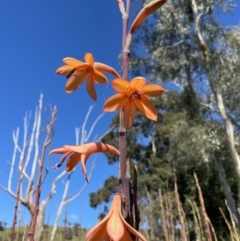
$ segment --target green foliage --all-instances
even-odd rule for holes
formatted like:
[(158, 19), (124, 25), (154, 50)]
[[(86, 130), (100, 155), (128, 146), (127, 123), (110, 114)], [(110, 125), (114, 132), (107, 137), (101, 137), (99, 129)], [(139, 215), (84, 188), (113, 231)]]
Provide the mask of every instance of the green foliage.
[[(85, 239), (86, 234), (87, 230), (83, 228), (79, 231), (80, 236), (77, 236), (73, 235), (74, 230), (69, 227), (68, 226), (67, 230), (64, 229), (66, 228), (59, 226), (56, 235), (55, 240), (59, 241), (64, 240), (65, 240), (64, 237), (65, 235), (66, 240), (79, 241), (84, 241)], [(16, 241), (22, 241), (23, 233), (25, 233), (25, 237), (26, 237), (27, 229), (26, 227), (19, 227), (21, 228), (17, 228), (15, 235), (16, 239), (13, 240)], [(43, 233), (42, 241), (49, 241), (51, 232), (52, 230), (52, 226), (48, 225), (46, 226), (48, 226)], [(3, 232), (1, 232), (0, 239), (2, 241), (8, 241), (9, 240), (8, 238), (11, 232), (11, 229), (9, 228), (5, 228)], [(66, 235), (65, 234), (66, 231)]]
[(0, 221), (0, 231), (4, 231), (4, 228), (3, 223), (4, 222)]
[(118, 180), (116, 177), (112, 176), (111, 175), (104, 183), (103, 188), (99, 189), (96, 193), (90, 193), (90, 206), (96, 208), (99, 203), (104, 202), (109, 202), (109, 199), (111, 195), (117, 191)]
[[(213, 160), (212, 155), (212, 151), (219, 151), (221, 148), (221, 155), (223, 163), (228, 163), (229, 156), (224, 138), (224, 133), (220, 124), (215, 120), (201, 120), (195, 116), (193, 110), (195, 106), (185, 102), (187, 93), (182, 94), (171, 92), (162, 98), (156, 99), (154, 101), (159, 110), (160, 120), (157, 124), (146, 119), (139, 114), (134, 122), (134, 126), (128, 133), (127, 139), (128, 143), (128, 153), (131, 157), (134, 163), (137, 163), (139, 179), (139, 192), (141, 211), (146, 216), (148, 211), (143, 211), (146, 206), (146, 192), (149, 192), (155, 202), (152, 202), (153, 210), (159, 210), (159, 203), (157, 199), (159, 187), (165, 190), (173, 190), (173, 176), (172, 178), (173, 167), (177, 168), (177, 175), (180, 198), (182, 202), (188, 218), (192, 219), (192, 214), (190, 206), (185, 200), (185, 196), (189, 196), (199, 203), (195, 182), (193, 178), (193, 173), (197, 174), (202, 189), (206, 207), (209, 216), (213, 223), (214, 227), (219, 227), (219, 232), (227, 229), (225, 223), (219, 210), (220, 206), (226, 213), (225, 199)], [(91, 195), (91, 204), (94, 196), (94, 208), (103, 201), (108, 201), (112, 193), (113, 186), (104, 185), (104, 187), (96, 193)], [(231, 167), (226, 165), (225, 170), (229, 177), (228, 179), (232, 190), (235, 194), (235, 200), (238, 201), (238, 185), (235, 173)], [(104, 141), (113, 145), (117, 138), (118, 132), (117, 127), (114, 131), (105, 137)], [(159, 215), (159, 211), (155, 211), (151, 216), (155, 221), (151, 223), (156, 225)], [(160, 227), (156, 227), (154, 232), (158, 233)], [(100, 193), (104, 193), (103, 199), (99, 198)], [(208, 138), (212, 135), (210, 142)], [(118, 184), (116, 179), (115, 185)], [(117, 117), (113, 121), (117, 121)], [(113, 159), (110, 161), (118, 161)]]

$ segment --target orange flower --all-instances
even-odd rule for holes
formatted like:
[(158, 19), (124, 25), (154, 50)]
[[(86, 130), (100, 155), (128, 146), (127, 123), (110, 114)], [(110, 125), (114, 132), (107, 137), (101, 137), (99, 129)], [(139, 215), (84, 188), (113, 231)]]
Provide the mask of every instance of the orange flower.
[(119, 92), (108, 99), (106, 101), (104, 104), (104, 111), (110, 112), (119, 109), (123, 108), (124, 112), (123, 113), (123, 120), (125, 128), (129, 129), (132, 125), (135, 117), (137, 107), (147, 118), (156, 121), (158, 116), (157, 111), (154, 105), (150, 102), (148, 98), (156, 96), (163, 94), (165, 90), (160, 86), (155, 84), (151, 84), (147, 85), (146, 83), (146, 79), (142, 77), (136, 77), (129, 82), (124, 79), (118, 78), (112, 81), (112, 86), (115, 90)]
[(78, 163), (81, 162), (82, 166), (82, 171), (87, 181), (87, 175), (86, 166), (85, 166), (88, 159), (91, 154), (99, 152), (110, 152), (114, 154), (119, 155), (119, 151), (114, 147), (110, 145), (102, 143), (96, 142), (91, 142), (93, 143), (89, 143), (82, 145), (73, 146), (65, 145), (61, 148), (56, 149), (52, 150), (49, 154), (63, 154), (63, 156), (61, 160), (61, 162), (56, 165), (56, 168), (60, 167), (66, 159), (67, 158), (68, 158), (66, 166), (66, 170), (67, 172), (71, 172)]
[(112, 68), (109, 66), (98, 62), (94, 62), (94, 59), (92, 54), (90, 53), (86, 53), (84, 57), (84, 58), (86, 62), (82, 62), (76, 59), (68, 57), (63, 59), (63, 63), (67, 64), (61, 67), (56, 70), (56, 73), (62, 75), (66, 75), (68, 79), (65, 88), (66, 93), (70, 93), (74, 91), (83, 83), (86, 78), (87, 80), (87, 90), (89, 94), (92, 99), (97, 100), (97, 96), (96, 91), (94, 85), (95, 82), (99, 84), (103, 84), (107, 83), (107, 79), (103, 73), (110, 73), (114, 75), (116, 77), (120, 77), (118, 73)]
[(111, 207), (106, 217), (94, 227), (87, 232), (86, 236), (86, 240), (89, 241), (101, 241), (105, 240), (118, 241), (133, 241), (131, 237), (130, 236), (129, 232), (133, 234), (137, 237), (143, 241), (146, 241), (145, 237), (140, 233), (129, 225), (124, 219), (121, 213), (121, 198), (120, 194), (115, 194), (114, 198), (113, 199)]

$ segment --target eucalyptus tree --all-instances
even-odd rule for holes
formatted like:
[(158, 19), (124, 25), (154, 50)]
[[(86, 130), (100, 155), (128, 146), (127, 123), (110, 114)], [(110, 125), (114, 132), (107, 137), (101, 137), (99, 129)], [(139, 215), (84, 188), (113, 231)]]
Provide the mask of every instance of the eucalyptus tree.
[[(219, 21), (223, 13), (229, 12), (234, 6), (233, 2), (229, 1), (205, 1), (187, 0), (176, 1), (172, 0), (167, 2), (166, 6), (156, 13), (155, 19), (152, 19), (142, 27), (140, 42), (144, 43), (146, 51), (144, 61), (137, 57), (137, 54), (133, 55), (132, 62), (133, 72), (139, 72), (144, 71), (152, 81), (160, 81), (166, 83), (170, 90), (175, 90), (181, 93), (188, 92), (191, 97), (186, 101), (191, 101), (192, 113), (198, 119), (202, 121), (202, 136), (200, 130), (198, 133), (202, 139), (207, 139), (206, 144), (215, 163), (227, 201), (238, 227), (240, 227), (240, 219), (235, 200), (230, 190), (228, 181), (223, 169), (222, 160), (224, 155), (222, 151), (223, 147), (227, 147), (228, 159), (225, 164), (231, 165), (236, 172), (236, 174), (240, 179), (239, 134), (239, 113), (240, 95), (238, 91), (240, 85), (239, 66), (240, 62), (239, 47), (239, 26), (225, 26), (220, 24)], [(214, 125), (209, 126), (205, 124), (211, 119), (220, 126), (222, 135), (215, 131)], [(157, 26), (153, 28), (152, 21), (157, 22)], [(204, 154), (200, 160), (207, 159)], [(193, 139), (197, 138), (194, 134)]]

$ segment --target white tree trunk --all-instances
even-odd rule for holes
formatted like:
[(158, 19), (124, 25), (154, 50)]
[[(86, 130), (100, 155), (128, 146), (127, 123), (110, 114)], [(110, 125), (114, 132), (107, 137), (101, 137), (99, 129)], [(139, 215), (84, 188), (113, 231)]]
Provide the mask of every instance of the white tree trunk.
[[(191, 0), (191, 5), (193, 13), (194, 18), (195, 36), (198, 42), (198, 44), (202, 51), (204, 59), (206, 71), (210, 86), (215, 98), (219, 112), (225, 128), (226, 138), (229, 152), (231, 156), (231, 159), (235, 168), (234, 168), (237, 174), (240, 180), (240, 158), (236, 149), (234, 141), (234, 132), (233, 125), (227, 114), (221, 91), (218, 85), (215, 81), (212, 74), (211, 69), (209, 57), (209, 49), (201, 33), (199, 22), (204, 13), (204, 9), (199, 12), (197, 4), (195, 0)], [(215, 155), (215, 162), (224, 192), (226, 199), (227, 199), (230, 210), (234, 216), (236, 222), (240, 231), (240, 216), (236, 206), (236, 204), (232, 196), (231, 191), (226, 178), (221, 162), (220, 162)]]
[(45, 215), (46, 205), (40, 207), (38, 212), (37, 221), (36, 228), (34, 234), (34, 241), (41, 241), (43, 233), (44, 225), (44, 221)]
[(214, 157), (215, 165), (216, 165), (219, 177), (223, 190), (224, 193), (227, 201), (227, 203), (234, 219), (234, 220), (240, 230), (240, 216), (238, 210), (237, 210), (235, 201), (232, 195), (232, 193), (227, 181), (224, 169), (221, 162), (216, 154), (214, 154), (213, 159)]

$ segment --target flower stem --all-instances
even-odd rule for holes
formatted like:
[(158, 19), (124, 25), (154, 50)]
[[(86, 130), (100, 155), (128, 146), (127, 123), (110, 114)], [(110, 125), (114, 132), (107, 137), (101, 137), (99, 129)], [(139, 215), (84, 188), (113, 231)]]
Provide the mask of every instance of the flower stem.
[[(123, 117), (124, 109), (121, 109), (119, 119), (120, 117), (119, 139), (120, 163), (120, 192), (121, 192), (124, 203), (124, 211), (123, 215), (124, 217), (127, 221), (131, 220), (130, 206), (130, 202), (129, 181), (129, 175), (125, 175), (127, 174), (127, 169), (126, 158), (127, 160), (126, 146), (127, 142), (126, 137), (126, 130), (124, 126), (123, 119)], [(126, 0), (126, 13), (123, 17), (123, 24), (122, 45), (122, 68), (123, 74), (122, 78), (128, 80), (128, 73), (129, 51), (125, 51), (126, 40), (127, 36), (128, 18), (130, 7), (130, 0)]]

